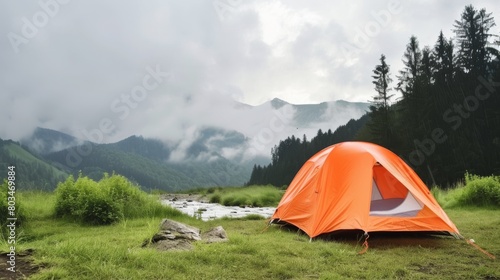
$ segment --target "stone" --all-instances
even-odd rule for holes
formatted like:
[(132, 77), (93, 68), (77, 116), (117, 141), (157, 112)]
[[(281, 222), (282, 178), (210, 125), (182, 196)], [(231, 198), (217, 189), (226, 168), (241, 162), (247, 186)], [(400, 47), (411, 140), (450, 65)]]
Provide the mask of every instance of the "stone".
[(207, 231), (201, 234), (198, 228), (175, 221), (167, 219), (164, 219), (160, 225), (160, 231), (153, 235), (152, 240), (147, 240), (143, 243), (143, 247), (147, 246), (156, 248), (162, 251), (181, 251), (192, 250), (193, 248), (192, 242), (202, 240), (207, 243), (224, 242), (229, 240), (226, 233), (222, 226), (218, 226)]
[(207, 243), (225, 242), (229, 240), (225, 231), (222, 226), (218, 226), (216, 227), (211, 229), (206, 232), (202, 233), (202, 240)]
[(151, 238), (151, 242), (154, 243), (158, 242), (159, 241), (168, 239), (167, 233), (166, 235), (164, 232), (159, 232), (157, 233)]
[(193, 246), (189, 240), (181, 239), (179, 240), (162, 240), (156, 243), (152, 244), (152, 246), (159, 250), (164, 251), (188, 251), (193, 249)]
[(176, 238), (192, 240), (201, 240), (200, 233), (200, 229), (175, 221), (167, 219), (164, 219), (161, 224), (160, 227), (160, 231), (168, 231), (175, 235), (177, 237)]

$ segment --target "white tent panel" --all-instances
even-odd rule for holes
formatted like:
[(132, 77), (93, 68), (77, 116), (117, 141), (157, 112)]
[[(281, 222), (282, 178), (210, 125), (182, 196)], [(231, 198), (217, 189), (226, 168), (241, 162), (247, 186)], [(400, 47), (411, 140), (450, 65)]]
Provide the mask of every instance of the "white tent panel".
[(405, 199), (385, 199), (375, 200), (371, 201), (370, 212), (370, 216), (415, 216), (423, 207), (423, 203), (419, 202), (409, 191)]

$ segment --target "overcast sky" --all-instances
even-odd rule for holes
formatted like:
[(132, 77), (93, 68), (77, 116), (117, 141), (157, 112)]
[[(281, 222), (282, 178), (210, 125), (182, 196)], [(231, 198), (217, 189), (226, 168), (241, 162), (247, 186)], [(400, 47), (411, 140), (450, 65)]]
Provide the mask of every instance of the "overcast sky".
[[(80, 134), (96, 129), (112, 131), (104, 142), (117, 140), (131, 134), (158, 136), (160, 131), (167, 136), (182, 138), (193, 126), (214, 124), (223, 126), (236, 121), (225, 110), (232, 99), (255, 106), (276, 97), (298, 104), (337, 100), (368, 101), (374, 93), (371, 72), (383, 52), (387, 57), (394, 77), (401, 66), (401, 58), (411, 35), (418, 36), (421, 46), (434, 44), (441, 29), (447, 38), (453, 36), (452, 26), (468, 3), (500, 17), (499, 0), (483, 1), (341, 1), (267, 1), (255, 0), (101, 1), (63, 0), (15, 1), (0, 1), (0, 138), (20, 138), (39, 126)], [(496, 26), (492, 32), (500, 34)]]

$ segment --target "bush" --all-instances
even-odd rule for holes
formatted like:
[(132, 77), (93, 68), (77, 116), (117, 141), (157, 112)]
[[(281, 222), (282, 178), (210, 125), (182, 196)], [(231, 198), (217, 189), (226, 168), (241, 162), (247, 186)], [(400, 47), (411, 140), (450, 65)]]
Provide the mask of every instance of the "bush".
[(216, 193), (212, 195), (209, 200), (209, 203), (220, 203), (221, 201), (221, 195), (218, 193)]
[(120, 201), (115, 201), (109, 194), (106, 189), (101, 187), (100, 184), (87, 177), (83, 177), (81, 173), (75, 182), (73, 176), (69, 176), (65, 182), (58, 184), (56, 191), (56, 200), (55, 213), (56, 217), (63, 217), (72, 218), (86, 224), (101, 225), (110, 224), (119, 220), (123, 215), (122, 209), (119, 205)]
[(125, 217), (136, 217), (141, 216), (141, 213), (145, 204), (147, 204), (147, 196), (144, 192), (140, 190), (138, 186), (132, 183), (124, 177), (119, 175), (108, 176), (106, 173), (103, 178), (99, 181), (99, 185), (106, 194), (110, 199), (118, 204), (119, 210)]
[(487, 177), (483, 177), (466, 173), (465, 176), (465, 187), (461, 195), (458, 199), (458, 204), (464, 206), (487, 206), (500, 207), (500, 177), (489, 176)]
[(122, 211), (118, 203), (114, 201), (109, 197), (104, 196), (99, 191), (88, 196), (85, 206), (82, 210), (81, 217), (82, 222), (86, 224), (97, 225), (102, 225), (111, 224), (119, 220), (123, 215)]
[(161, 204), (161, 203), (140, 190), (138, 186), (132, 183), (124, 177), (119, 175), (108, 176), (106, 173), (98, 183), (80, 174), (76, 182), (71, 175), (65, 182), (58, 184), (56, 191), (56, 200), (55, 213), (56, 217), (66, 217), (86, 224), (95, 225), (104, 225), (111, 224), (122, 219), (171, 214), (177, 214), (176, 212)]

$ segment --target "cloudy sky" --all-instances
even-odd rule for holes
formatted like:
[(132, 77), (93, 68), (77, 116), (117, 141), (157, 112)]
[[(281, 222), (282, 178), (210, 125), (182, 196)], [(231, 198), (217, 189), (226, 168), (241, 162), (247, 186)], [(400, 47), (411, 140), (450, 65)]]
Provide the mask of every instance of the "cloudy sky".
[[(0, 138), (17, 139), (30, 133), (34, 127), (39, 126), (65, 131), (81, 137), (98, 129), (105, 135), (103, 142), (118, 140), (131, 134), (176, 138), (186, 137), (199, 126), (213, 124), (231, 128), (236, 116), (228, 112), (231, 99), (257, 106), (277, 96), (294, 104), (315, 103), (334, 100), (367, 101), (374, 93), (371, 81), (371, 72), (383, 52), (386, 56), (394, 74), (400, 69), (404, 48), (412, 34), (418, 36), (421, 46), (434, 44), (441, 29), (447, 37), (453, 36), (453, 24), (468, 3), (500, 16), (499, 0), (481, 1), (361, 1), (353, 0), (335, 4), (331, 1), (200, 0), (158, 1), (125, 1), (42, 0), (38, 1), (0, 1)], [(500, 34), (496, 26), (493, 33)]]

